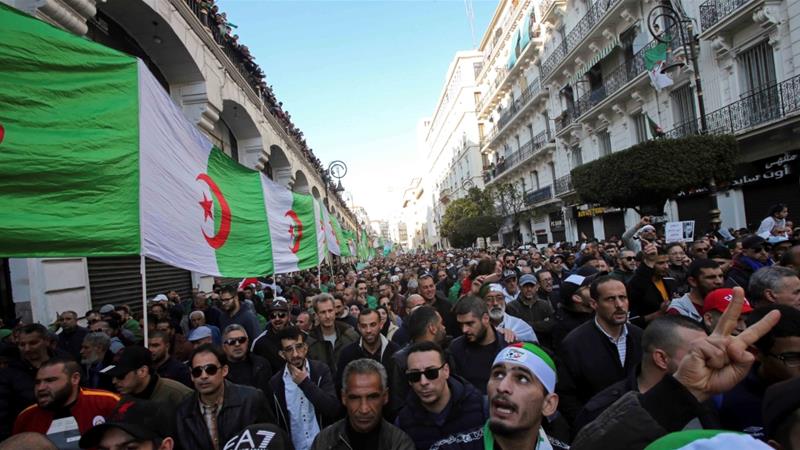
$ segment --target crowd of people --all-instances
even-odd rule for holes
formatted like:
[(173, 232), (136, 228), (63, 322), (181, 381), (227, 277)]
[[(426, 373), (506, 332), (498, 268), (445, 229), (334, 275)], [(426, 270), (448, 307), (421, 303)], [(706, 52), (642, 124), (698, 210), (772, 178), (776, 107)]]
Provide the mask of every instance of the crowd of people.
[(320, 175), (325, 183), (329, 185), (329, 191), (338, 198), (340, 204), (347, 208), (345, 203), (321, 161), (314, 153), (307, 143), (303, 133), (293, 122), (289, 111), (283, 108), (283, 103), (278, 100), (271, 85), (267, 85), (265, 73), (255, 61), (255, 57), (251, 52), (248, 46), (239, 42), (239, 36), (233, 32), (236, 26), (229, 21), (225, 12), (221, 12), (215, 0), (187, 0), (190, 6), (197, 6), (197, 12), (201, 21), (209, 30), (220, 45), (224, 46), (233, 62), (239, 69), (256, 92), (261, 98), (270, 114), (277, 119), (283, 129), (296, 143), (305, 160), (311, 164)]
[(785, 226), (785, 210), (765, 237), (756, 233), (722, 237), (715, 232), (686, 243), (667, 243), (647, 216), (619, 239), (574, 244), (394, 255), (374, 259), (360, 270), (346, 264), (281, 276), (250, 279), (181, 297), (176, 290), (154, 296), (142, 318), (127, 305), (105, 305), (82, 316), (67, 310), (53, 324), (22, 324), (0, 331), (0, 449), (58, 448), (225, 449), (277, 448), (310, 449), (615, 449), (682, 448), (702, 440), (708, 448), (800, 448), (800, 241), (775, 238), (774, 229)]

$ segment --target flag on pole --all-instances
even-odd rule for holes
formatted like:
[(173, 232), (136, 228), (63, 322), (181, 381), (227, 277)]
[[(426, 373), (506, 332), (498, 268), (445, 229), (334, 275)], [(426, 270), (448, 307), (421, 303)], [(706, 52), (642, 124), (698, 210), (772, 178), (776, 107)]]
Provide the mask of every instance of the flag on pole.
[(321, 211), (312, 196), (291, 192), (260, 173), (241, 166), (217, 148), (187, 120), (142, 61), (58, 29), (0, 3), (0, 27), (6, 36), (0, 50), (0, 183), (0, 203), (5, 207), (0, 219), (0, 256), (17, 257), (143, 255), (174, 266), (214, 276), (246, 277), (294, 271), (314, 267), (324, 258), (326, 250)]
[(667, 59), (668, 53), (668, 48), (667, 44), (663, 42), (659, 42), (659, 44), (649, 49), (644, 52), (644, 63), (652, 84), (657, 92), (673, 84), (672, 78), (661, 72)]
[(646, 133), (647, 140), (654, 140), (652, 139), (663, 137), (665, 133), (661, 127), (647, 114), (645, 112), (645, 118), (647, 122)]

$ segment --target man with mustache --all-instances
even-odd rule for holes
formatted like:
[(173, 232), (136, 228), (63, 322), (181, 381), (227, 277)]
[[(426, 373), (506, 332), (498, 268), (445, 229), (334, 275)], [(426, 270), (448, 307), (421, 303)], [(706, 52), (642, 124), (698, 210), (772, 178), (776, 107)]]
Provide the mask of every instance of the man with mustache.
[(560, 373), (558, 393), (561, 399), (560, 411), (571, 424), (580, 409), (596, 394), (612, 384), (633, 374), (642, 357), (641, 340), (642, 330), (634, 325), (628, 323), (628, 300), (626, 286), (620, 281), (607, 276), (602, 276), (593, 281), (589, 289), (590, 305), (595, 312), (595, 317), (576, 328), (565, 337), (559, 349)]
[[(506, 311), (507, 307), (503, 287), (498, 284), (493, 283), (489, 285), (488, 290), (484, 296), (487, 306), (491, 323), (495, 328), (500, 329), (509, 330), (514, 333), (517, 339), (521, 341), (538, 342), (538, 338), (530, 325), (520, 318), (507, 314)], [(523, 278), (527, 276), (532, 278), (532, 275), (524, 275)], [(515, 299), (512, 303), (520, 301)]]
[(569, 449), (568, 445), (547, 435), (542, 427), (545, 417), (555, 414), (559, 403), (559, 396), (554, 393), (556, 382), (556, 366), (551, 357), (540, 347), (532, 343), (516, 343), (504, 348), (494, 359), (486, 388), (489, 402), (489, 420), (481, 427), (467, 432), (452, 435), (432, 445), (429, 450), (481, 450), (487, 448), (501, 448), (505, 450), (530, 449), (552, 450)]

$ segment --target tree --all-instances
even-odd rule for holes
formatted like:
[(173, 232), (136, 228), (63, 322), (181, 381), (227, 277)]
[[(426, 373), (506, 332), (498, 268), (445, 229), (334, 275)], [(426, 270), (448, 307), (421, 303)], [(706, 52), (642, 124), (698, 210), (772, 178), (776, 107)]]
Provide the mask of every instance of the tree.
[(521, 220), (530, 218), (530, 213), (527, 209), (527, 205), (525, 201), (525, 195), (518, 185), (510, 183), (501, 183), (490, 186), (487, 190), (487, 196), (493, 204), (497, 215), (500, 219), (498, 229), (502, 224), (504, 218), (511, 217), (513, 223), (518, 224)]
[(642, 143), (582, 165), (571, 171), (572, 182), (582, 202), (625, 208), (630, 207), (640, 211), (644, 208), (661, 210), (665, 202), (679, 191), (706, 186), (713, 182), (718, 184), (729, 181), (735, 176), (735, 164), (738, 153), (738, 143), (733, 136), (700, 135), (676, 139), (659, 139)]
[(448, 205), (442, 220), (439, 231), (441, 235), (445, 236), (453, 247), (460, 248), (468, 247), (474, 244), (479, 237), (489, 237), (498, 233), (502, 219), (497, 216), (492, 198), (478, 188), (471, 188), (466, 197), (452, 201)]

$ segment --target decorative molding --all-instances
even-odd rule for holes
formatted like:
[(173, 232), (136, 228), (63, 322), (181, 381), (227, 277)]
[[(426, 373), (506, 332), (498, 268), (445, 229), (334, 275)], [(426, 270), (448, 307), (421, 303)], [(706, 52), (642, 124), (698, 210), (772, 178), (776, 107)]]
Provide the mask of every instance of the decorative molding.
[(620, 105), (618, 104), (612, 104), (611, 107), (612, 111), (617, 114), (621, 117), (623, 117), (626, 113), (625, 109)]
[(588, 46), (591, 52), (596, 53), (600, 51), (600, 49), (598, 45), (594, 42), (591, 42)]
[(767, 30), (779, 25), (783, 22), (780, 17), (780, 3), (776, 4), (772, 3), (766, 3), (765, 5), (755, 10), (752, 15), (753, 21), (757, 23), (761, 28)]
[(602, 33), (603, 37), (607, 39), (609, 42), (616, 40), (616, 36), (612, 29), (606, 28), (602, 30)]
[(714, 52), (716, 58), (718, 62), (725, 58), (729, 58), (733, 57), (731, 49), (732, 49), (730, 42), (724, 37), (720, 35), (715, 35), (710, 41), (711, 48)]
[(633, 23), (636, 21), (636, 17), (629, 9), (625, 8), (620, 11), (620, 16), (625, 22), (629, 23)]
[(643, 98), (641, 93), (638, 91), (634, 91), (629, 95), (631, 95), (631, 99), (639, 105), (643, 105), (645, 102), (644, 98)]

